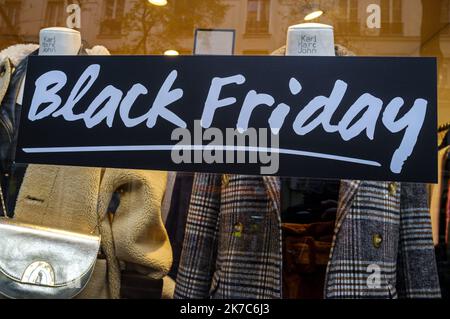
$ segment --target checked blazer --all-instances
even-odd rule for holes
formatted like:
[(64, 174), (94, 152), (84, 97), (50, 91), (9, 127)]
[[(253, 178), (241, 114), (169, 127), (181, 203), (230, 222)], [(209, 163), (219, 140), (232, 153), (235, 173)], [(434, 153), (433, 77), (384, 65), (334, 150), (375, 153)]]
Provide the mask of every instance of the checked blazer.
[[(282, 250), (280, 210), (279, 178), (266, 176), (220, 175), (202, 173), (195, 175), (182, 254), (175, 289), (175, 298), (282, 298)], [(361, 181), (341, 181), (338, 210), (330, 256), (325, 281), (324, 298), (434, 298), (441, 297), (435, 259), (425, 185), (421, 184)]]

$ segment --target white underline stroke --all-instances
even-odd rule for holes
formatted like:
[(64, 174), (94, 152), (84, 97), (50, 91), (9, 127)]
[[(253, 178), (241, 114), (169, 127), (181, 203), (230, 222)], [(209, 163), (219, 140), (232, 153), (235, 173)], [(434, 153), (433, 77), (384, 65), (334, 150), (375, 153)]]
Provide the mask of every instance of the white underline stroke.
[(28, 148), (21, 148), (26, 153), (32, 154), (43, 153), (72, 153), (95, 152), (119, 152), (142, 151), (154, 151), (191, 150), (195, 151), (200, 150), (235, 151), (275, 153), (300, 156), (319, 158), (367, 165), (381, 167), (380, 163), (375, 161), (323, 153), (281, 148), (245, 146), (218, 145), (177, 145), (140, 145), (110, 146), (91, 146), (69, 147), (50, 147)]

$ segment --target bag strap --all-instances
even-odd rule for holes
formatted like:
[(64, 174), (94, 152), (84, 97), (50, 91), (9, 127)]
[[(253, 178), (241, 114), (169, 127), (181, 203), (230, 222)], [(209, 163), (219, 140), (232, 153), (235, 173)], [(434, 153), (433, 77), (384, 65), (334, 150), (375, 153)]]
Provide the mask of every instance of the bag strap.
[(3, 191), (3, 188), (0, 181), (0, 199), (2, 207), (3, 213), (3, 217), (5, 218), (9, 218), (6, 207)]

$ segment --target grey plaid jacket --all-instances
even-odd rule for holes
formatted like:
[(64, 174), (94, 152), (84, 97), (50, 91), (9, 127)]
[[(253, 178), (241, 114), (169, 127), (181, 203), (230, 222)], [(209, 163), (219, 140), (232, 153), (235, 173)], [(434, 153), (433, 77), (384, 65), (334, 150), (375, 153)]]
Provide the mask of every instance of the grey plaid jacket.
[[(231, 175), (224, 181), (222, 175), (206, 174), (196, 174), (191, 199), (184, 243), (175, 290), (175, 298), (281, 298), (281, 287), (282, 261), (279, 180), (275, 177)], [(430, 298), (441, 297), (435, 260), (425, 186), (421, 184), (357, 181), (342, 181), (334, 236), (326, 276), (324, 298)]]

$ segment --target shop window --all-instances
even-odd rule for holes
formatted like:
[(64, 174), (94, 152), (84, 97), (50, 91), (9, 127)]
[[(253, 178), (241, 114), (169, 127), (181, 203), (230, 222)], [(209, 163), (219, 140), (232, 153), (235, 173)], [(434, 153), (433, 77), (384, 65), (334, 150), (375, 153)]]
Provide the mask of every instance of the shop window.
[(189, 10), (192, 10), (192, 3), (190, 3), (190, 0), (173, 0), (173, 11), (175, 18), (176, 16), (176, 21), (172, 22), (171, 27), (177, 27), (177, 33), (182, 36), (188, 36), (192, 35), (193, 31), (191, 27), (193, 23), (192, 14)]
[(349, 8), (348, 13), (349, 17), (349, 21), (353, 22), (357, 22), (358, 18), (358, 1), (356, 0), (352, 0), (350, 1), (349, 2)]
[(188, 49), (182, 49), (178, 50), (179, 54), (182, 55), (191, 55), (193, 54), (192, 50)]
[(401, 35), (403, 31), (402, 14), (402, 0), (381, 0), (380, 7), (381, 5), (381, 24), (380, 35)]
[(175, 15), (181, 24), (185, 23), (187, 22), (187, 18), (186, 14), (189, 12), (187, 11), (190, 6), (190, 4), (188, 0), (176, 0), (175, 2), (174, 0), (174, 4), (173, 8)]
[(346, 34), (358, 34), (360, 30), (360, 23), (358, 19), (358, 0), (338, 0), (339, 12), (338, 17), (338, 21), (336, 27), (341, 33)]
[(65, 26), (64, 21), (65, 23), (65, 19), (64, 19), (66, 15), (65, 10), (65, 2), (62, 0), (55, 0), (51, 1), (48, 1), (47, 4), (46, 8), (45, 15), (44, 27), (57, 27), (55, 26), (61, 27)]
[(249, 34), (265, 34), (269, 33), (270, 9), (270, 0), (248, 0), (247, 6), (247, 10), (246, 33)]
[(102, 20), (100, 24), (100, 35), (105, 36), (115, 36), (120, 37), (122, 34), (122, 19), (124, 15), (125, 0), (105, 0), (103, 4), (103, 11)]
[(270, 53), (269, 51), (265, 50), (244, 50), (243, 53), (243, 55), (269, 55)]
[(0, 7), (0, 30), (6, 34), (10, 34), (13, 30), (15, 28), (19, 25), (19, 17), (20, 13), (21, 1), (5, 1)]
[(441, 19), (441, 23), (445, 25), (445, 27), (443, 31), (442, 30), (442, 35), (450, 36), (450, 0), (445, 0), (443, 1), (442, 2)]

